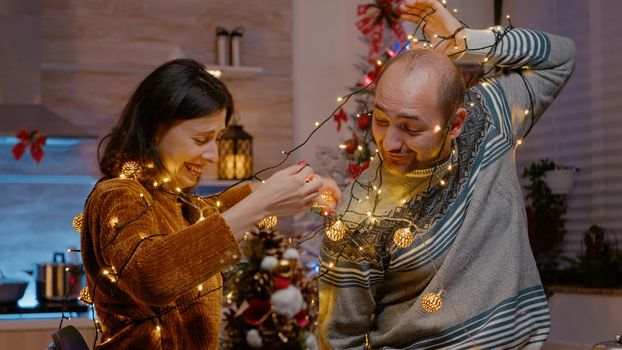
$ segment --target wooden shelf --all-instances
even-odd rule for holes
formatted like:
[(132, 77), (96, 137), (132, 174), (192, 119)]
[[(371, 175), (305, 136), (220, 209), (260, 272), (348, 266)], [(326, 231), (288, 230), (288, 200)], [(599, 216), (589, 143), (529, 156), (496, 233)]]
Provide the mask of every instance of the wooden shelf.
[(223, 78), (228, 79), (238, 79), (251, 78), (263, 72), (263, 70), (261, 67), (243, 66), (224, 66), (210, 65), (206, 65), (207, 70), (217, 70), (221, 72)]
[[(95, 64), (81, 64), (69, 63), (48, 62), (40, 64), (43, 70), (56, 71), (77, 71), (103, 73), (122, 73), (143, 74), (147, 74), (155, 67), (125, 66), (118, 66)], [(263, 72), (263, 68), (259, 67), (245, 66), (229, 66), (205, 65), (206, 69), (211, 70), (217, 70), (221, 72), (224, 79), (241, 79), (253, 77)]]

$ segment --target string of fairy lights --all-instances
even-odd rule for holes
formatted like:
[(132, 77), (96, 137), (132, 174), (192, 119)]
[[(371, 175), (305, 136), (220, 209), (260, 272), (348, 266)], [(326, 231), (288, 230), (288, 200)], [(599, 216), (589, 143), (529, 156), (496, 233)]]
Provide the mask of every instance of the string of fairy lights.
[[(420, 206), (413, 220), (375, 214), (382, 190), (382, 160), (379, 156), (379, 164), (373, 179), (366, 184), (361, 183), (358, 177), (354, 178), (347, 205), (341, 214), (332, 217), (320, 207), (316, 212), (323, 216), (324, 224), (320, 227), (305, 234), (295, 242), (296, 247), (300, 249), (301, 244), (313, 238), (324, 230), (327, 238), (333, 241), (342, 241), (352, 237), (347, 232), (356, 232), (365, 225), (372, 225), (381, 220), (404, 222), (404, 226), (398, 229), (389, 237), (398, 248), (407, 248), (418, 238), (421, 242), (434, 273), (438, 273), (437, 267), (425, 239), (427, 225), (423, 227), (417, 223), (424, 213), (424, 205)], [(260, 176), (285, 164), (293, 153), (307, 144), (317, 131), (330, 121), (333, 117), (353, 96), (363, 92), (369, 92), (376, 82), (378, 76), (360, 88), (337, 98), (338, 105), (329, 116), (320, 122), (315, 122), (315, 127), (303, 141), (289, 150), (281, 151), (283, 158), (274, 165), (260, 170), (249, 177), (233, 184), (218, 194), (202, 197), (169, 186), (170, 178), (165, 176), (159, 180), (152, 180), (147, 189), (153, 199), (157, 191), (163, 191), (175, 195), (186, 204), (194, 208), (199, 214), (198, 222), (204, 220), (203, 209), (211, 205), (223, 210), (219, 195), (244, 182), (255, 180), (266, 183)], [(486, 69), (486, 65), (502, 40), (513, 28), (509, 15), (507, 15), (508, 27), (488, 28), (495, 36), (494, 43), (486, 47), (469, 48), (466, 42), (466, 36), (462, 36), (464, 43), (464, 49), (460, 49), (456, 42), (457, 35), (468, 26), (461, 22), (462, 26), (449, 36), (434, 36), (438, 41), (434, 46), (425, 33), (425, 25), (418, 24), (407, 40), (394, 55), (408, 50), (410, 46), (420, 44), (423, 48), (434, 49), (448, 41), (453, 41), (455, 52), (450, 57), (459, 56), (467, 51), (477, 51), (488, 50), (475, 75), (471, 77), (467, 83), (467, 88), (476, 80), (484, 77), (496, 68)], [(79, 300), (89, 307), (96, 331), (94, 345), (96, 344), (110, 313), (99, 315), (101, 323), (95, 314), (96, 292), (100, 288), (109, 287), (109, 297), (104, 309), (109, 310), (124, 270), (142, 244), (165, 234), (153, 234), (141, 239), (123, 265), (118, 267), (110, 266), (101, 269), (100, 273), (94, 278), (92, 291), (86, 286), (80, 293)], [(153, 322), (153, 331), (159, 334), (162, 329), (159, 319), (165, 314), (188, 305), (209, 294), (222, 289), (223, 286), (206, 291), (202, 283), (196, 287), (196, 296), (180, 304), (159, 310), (152, 315), (144, 318), (126, 320), (120, 327), (148, 322)], [(437, 174), (440, 170), (455, 171), (457, 167), (455, 147), (453, 145), (448, 161), (441, 161), (441, 150), (439, 150), (422, 198), (423, 204), (427, 201), (431, 189), (434, 185), (445, 186), (447, 181)], [(144, 209), (127, 223), (120, 223), (113, 217), (108, 224), (115, 234), (101, 250), (104, 251), (114, 243), (124, 228), (155, 208), (155, 201), (148, 201), (144, 193), (139, 193)], [(429, 292), (422, 295), (420, 300), (422, 309), (430, 313), (439, 311), (443, 306), (444, 302), (443, 298), (444, 288), (440, 285), (437, 292)], [(141, 164), (133, 161), (125, 161), (118, 178), (140, 180)], [(524, 110), (525, 115), (531, 114), (531, 124), (525, 136), (529, 133), (534, 123), (534, 112), (533, 95), (528, 82), (521, 72), (517, 71), (524, 82), (529, 95), (530, 106)], [(372, 209), (362, 214), (350, 209), (354, 201), (361, 203), (365, 201), (372, 201)], [(277, 225), (277, 217), (267, 217), (257, 224), (260, 229), (271, 230)], [(328, 274), (339, 260), (346, 246), (343, 243), (343, 249), (337, 256), (337, 260), (330, 263), (314, 277), (318, 279)], [(83, 230), (84, 218), (82, 213), (73, 218), (72, 225), (80, 234)], [(451, 124), (451, 120), (445, 127), (437, 126), (434, 132), (444, 132), (442, 145), (446, 142)], [(344, 219), (346, 212), (366, 218), (358, 222)], [(354, 195), (354, 186), (359, 186), (367, 192), (365, 197), (360, 198)], [(63, 321), (72, 319), (65, 314), (64, 305), (59, 328), (62, 328)], [(469, 107), (475, 107), (468, 88), (467, 99)], [(433, 9), (421, 18), (421, 24), (434, 13)], [(320, 193), (325, 203), (329, 201), (330, 193)], [(73, 285), (65, 297), (63, 305), (68, 303)], [(369, 141), (370, 135), (368, 128), (364, 136), (363, 143)], [(469, 339), (473, 339), (463, 323), (462, 328)], [(383, 67), (388, 61), (378, 60), (376, 64)], [(362, 154), (358, 155), (357, 166), (362, 164)], [(79, 276), (83, 273), (83, 268), (79, 271), (69, 271)], [(459, 316), (455, 307), (448, 302), (449, 307)], [(403, 198), (399, 204), (405, 204), (410, 198)], [(81, 253), (76, 249), (68, 249), (72, 253)], [(383, 268), (388, 269), (388, 265), (383, 260)], [(517, 139), (516, 146), (521, 144), (523, 140)], [(105, 280), (105, 286), (99, 287), (101, 282)], [(443, 7), (447, 7), (446, 1), (442, 0)], [(487, 82), (483, 80), (482, 85), (486, 87)], [(231, 300), (232, 295), (228, 295), (226, 299)], [(530, 67), (522, 67), (526, 72)], [(454, 15), (459, 11), (453, 9)], [(109, 339), (103, 339), (104, 344)], [(390, 243), (386, 242), (385, 249)], [(388, 254), (386, 250), (381, 253)]]

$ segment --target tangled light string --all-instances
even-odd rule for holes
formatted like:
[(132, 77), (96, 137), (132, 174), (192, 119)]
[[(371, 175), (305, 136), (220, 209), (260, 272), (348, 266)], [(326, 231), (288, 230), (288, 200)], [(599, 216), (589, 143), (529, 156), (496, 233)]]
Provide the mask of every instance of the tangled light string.
[[(371, 213), (357, 213), (349, 209), (354, 199), (358, 202), (372, 198), (356, 198), (352, 190), (345, 210), (340, 216), (330, 219), (325, 216), (323, 226), (301, 237), (294, 243), (298, 249), (302, 243), (311, 239), (324, 229), (329, 239), (338, 240), (344, 239), (348, 230), (358, 230), (367, 222), (374, 222), (378, 220), (395, 220), (406, 221), (407, 225), (388, 237), (384, 249), (393, 241), (395, 245), (401, 248), (408, 247), (419, 236), (435, 274), (439, 273), (424, 238), (426, 232), (410, 220), (374, 215), (382, 188), (382, 158), (376, 170), (375, 178), (368, 184), (361, 184), (356, 176), (353, 186), (357, 185), (374, 193), (374, 203)], [(286, 162), (292, 153), (306, 145), (316, 132), (321, 128), (355, 95), (368, 91), (377, 82), (378, 76), (362, 87), (336, 99), (338, 104), (331, 114), (322, 121), (315, 123), (315, 128), (301, 143), (286, 151), (281, 151), (283, 158), (274, 165), (260, 170), (247, 178), (238, 181), (226, 188), (220, 193), (203, 197), (190, 193), (184, 193), (177, 187), (176, 194), (180, 200), (196, 209), (202, 215), (202, 210), (197, 203), (209, 206), (208, 202), (234, 187), (246, 181), (257, 180), (266, 183), (260, 177), (263, 173), (278, 168)], [(461, 50), (455, 45), (456, 35), (468, 26), (464, 23), (450, 36), (434, 36), (440, 40), (434, 47), (425, 33), (425, 25), (418, 25), (398, 51), (395, 56), (408, 49), (411, 43), (423, 43), (424, 48), (434, 49), (446, 41), (453, 41), (457, 52), (449, 54), (450, 58), (468, 51), (489, 50), (474, 76), (470, 77), (467, 86), (490, 73), (495, 67), (486, 70), (485, 65), (505, 35), (514, 29), (508, 15), (508, 27), (496, 27), (494, 44), (483, 47), (469, 49), (465, 38), (465, 48)], [(89, 306), (96, 330), (94, 347), (103, 328), (95, 315), (95, 292), (100, 281), (106, 277), (111, 283), (110, 297), (107, 306), (111, 303), (123, 271), (142, 243), (165, 234), (155, 234), (140, 240), (127, 261), (117, 270), (113, 267), (102, 269), (95, 279), (92, 292), (85, 288), (80, 294), (80, 300)], [(158, 319), (165, 314), (190, 304), (212, 292), (222, 289), (221, 287), (205, 291), (199, 284), (196, 297), (179, 305), (161, 310), (148, 317), (124, 322), (120, 327), (151, 321), (155, 324), (154, 331), (160, 332), (161, 328)], [(428, 292), (420, 298), (420, 305), (425, 312), (437, 312), (443, 305), (443, 287), (439, 286), (439, 292)], [(102, 250), (110, 246), (119, 236), (122, 229), (155, 207), (147, 202), (143, 194), (140, 194), (145, 206), (143, 211), (126, 223), (112, 223), (116, 233)], [(140, 164), (124, 163), (119, 178), (136, 178), (140, 173)], [(525, 115), (531, 114), (531, 124), (525, 136), (529, 133), (535, 121), (533, 94), (527, 81), (519, 70), (519, 73), (529, 94), (530, 106), (525, 111)], [(439, 167), (440, 151), (439, 152), (422, 201), (428, 201), (428, 193)], [(358, 223), (340, 219), (348, 212), (358, 215), (367, 215), (368, 219)], [(159, 185), (168, 182), (168, 177), (159, 182), (154, 181), (151, 191), (152, 196), (157, 190), (168, 191)], [(63, 308), (59, 328), (62, 328), (63, 320), (70, 319), (64, 313), (69, 296), (69, 292), (63, 301)], [(261, 225), (274, 226), (277, 218), (270, 217), (262, 220)], [(75, 217), (74, 226), (81, 234), (83, 217)], [(314, 279), (318, 279), (328, 273), (335, 263), (331, 262), (325, 270), (320, 272)], [(474, 106), (469, 90), (466, 90), (470, 108)], [(421, 18), (422, 24), (435, 11), (431, 11)], [(422, 217), (424, 205), (419, 208), (416, 218)], [(337, 263), (346, 248), (346, 244), (337, 256)], [(449, 129), (446, 127), (443, 144), (447, 138)], [(369, 139), (369, 129), (364, 136), (364, 142)], [(470, 339), (472, 338), (462, 323), (462, 328)], [(362, 157), (360, 153), (356, 164), (361, 165)], [(78, 272), (70, 271), (78, 276), (82, 274), (82, 270)], [(81, 250), (71, 249), (70, 252), (79, 253)], [(377, 178), (379, 182), (378, 186), (372, 185)], [(216, 200), (216, 207), (220, 207), (220, 201)], [(107, 312), (103, 317), (104, 323), (108, 316)], [(447, 303), (459, 316), (449, 301)], [(379, 66), (388, 62), (378, 61)], [(521, 140), (517, 140), (517, 145), (521, 145)], [(348, 224), (356, 224), (352, 229)], [(446, 1), (441, 2), (446, 8)], [(442, 178), (440, 184), (444, 185)]]

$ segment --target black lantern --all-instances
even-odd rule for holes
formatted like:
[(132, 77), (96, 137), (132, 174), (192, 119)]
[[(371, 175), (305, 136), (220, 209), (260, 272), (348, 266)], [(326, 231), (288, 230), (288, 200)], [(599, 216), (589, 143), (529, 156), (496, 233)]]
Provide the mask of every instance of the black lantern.
[(226, 129), (220, 137), (218, 142), (219, 152), (218, 178), (224, 180), (244, 179), (252, 175), (252, 137), (243, 130), (242, 126), (234, 124)]

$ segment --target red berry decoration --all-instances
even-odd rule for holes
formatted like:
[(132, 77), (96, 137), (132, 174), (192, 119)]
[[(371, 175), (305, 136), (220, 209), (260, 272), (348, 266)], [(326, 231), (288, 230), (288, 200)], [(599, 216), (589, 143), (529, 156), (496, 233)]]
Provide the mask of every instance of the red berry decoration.
[(371, 120), (369, 114), (363, 114), (357, 118), (357, 122), (358, 126), (361, 130), (366, 130), (369, 128)]

